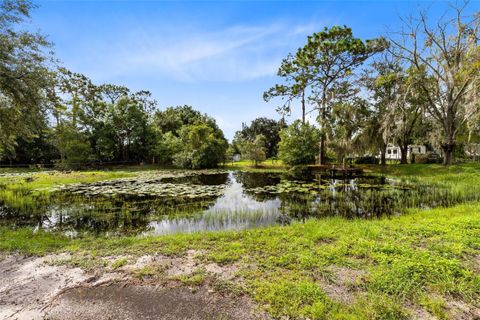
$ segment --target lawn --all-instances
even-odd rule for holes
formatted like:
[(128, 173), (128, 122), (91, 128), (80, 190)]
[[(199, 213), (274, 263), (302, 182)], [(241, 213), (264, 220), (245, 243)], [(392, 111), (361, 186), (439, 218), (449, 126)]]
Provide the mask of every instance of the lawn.
[(286, 167), (281, 160), (269, 159), (259, 163), (256, 167), (252, 161), (245, 160), (234, 162), (229, 162), (225, 163), (222, 167), (225, 169), (237, 170), (250, 171), (261, 171), (278, 172), (285, 171)]
[[(214, 262), (222, 266), (236, 265), (241, 282), (235, 284), (238, 290), (246, 293), (275, 318), (348, 319), (384, 319), (423, 318), (434, 316), (439, 319), (460, 318), (462, 310), (478, 310), (480, 303), (480, 203), (468, 203), (452, 207), (423, 210), (415, 209), (402, 216), (372, 220), (348, 220), (340, 218), (311, 219), (303, 223), (237, 232), (202, 233), (159, 237), (84, 238), (70, 239), (64, 236), (24, 229), (14, 230), (0, 227), (0, 251), (42, 255), (47, 253), (70, 252), (80, 260), (94, 265), (107, 256), (141, 255), (162, 253), (167, 255), (182, 256), (192, 249), (198, 252), (196, 259), (201, 263)], [(449, 185), (461, 192), (477, 190), (480, 180), (480, 165), (456, 165), (448, 168), (435, 165), (392, 165), (385, 168), (366, 166), (365, 170), (374, 173)], [(196, 274), (194, 283), (201, 283), (201, 276)]]

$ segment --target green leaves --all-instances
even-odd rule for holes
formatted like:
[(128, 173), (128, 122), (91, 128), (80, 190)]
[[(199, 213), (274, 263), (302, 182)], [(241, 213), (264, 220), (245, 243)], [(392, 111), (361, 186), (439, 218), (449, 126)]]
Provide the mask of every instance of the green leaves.
[(224, 156), (228, 145), (222, 134), (218, 135), (214, 128), (204, 123), (200, 123), (198, 124), (182, 126), (179, 132), (180, 145), (178, 153), (173, 156), (173, 163), (177, 166), (183, 168), (197, 169), (204, 168), (210, 168), (215, 167), (224, 160)]
[(266, 144), (267, 140), (263, 134), (258, 134), (254, 140), (244, 140), (240, 142), (240, 148), (243, 159), (254, 161), (256, 166), (260, 162), (266, 160)]
[(47, 90), (52, 86), (52, 77), (48, 65), (52, 60), (51, 54), (45, 54), (50, 45), (43, 35), (26, 31), (19, 31), (18, 24), (29, 18), (29, 12), (35, 6), (29, 1), (14, 1), (8, 0), (0, 2), (0, 158), (5, 155), (11, 159), (13, 155), (17, 137), (23, 137), (27, 140), (36, 135), (35, 129), (38, 122), (43, 120), (45, 108), (44, 102)]
[(279, 155), (285, 164), (290, 165), (312, 164), (315, 160), (315, 157), (318, 151), (319, 132), (316, 128), (308, 124), (304, 124), (297, 120), (291, 125), (280, 132), (281, 140), (279, 146)]

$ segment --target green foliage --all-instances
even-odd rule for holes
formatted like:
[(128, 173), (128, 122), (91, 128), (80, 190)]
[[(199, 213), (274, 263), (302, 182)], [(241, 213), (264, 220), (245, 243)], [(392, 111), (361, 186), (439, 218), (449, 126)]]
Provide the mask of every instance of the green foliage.
[(154, 139), (154, 144), (152, 150), (150, 151), (154, 157), (153, 162), (162, 165), (167, 166), (173, 164), (174, 155), (178, 153), (181, 149), (181, 140), (171, 132), (162, 133), (158, 131)]
[(241, 153), (243, 159), (253, 161), (256, 167), (259, 162), (266, 160), (266, 139), (264, 135), (260, 134), (255, 137), (253, 141), (251, 140), (245, 140), (240, 143), (240, 147)]
[(61, 160), (58, 164), (59, 167), (66, 168), (78, 168), (90, 161), (93, 153), (90, 145), (88, 142), (86, 134), (79, 131), (70, 124), (62, 124), (56, 127), (56, 144), (61, 156)]
[(359, 157), (354, 160), (355, 164), (379, 164), (379, 161), (377, 157), (371, 156), (362, 156), (364, 157)]
[(148, 154), (148, 148), (147, 141), (149, 132), (148, 129), (148, 115), (139, 103), (135, 99), (124, 97), (111, 106), (107, 115), (107, 124), (112, 130), (111, 134), (114, 138), (116, 150), (115, 149), (116, 158), (126, 161), (131, 159), (142, 160), (142, 155)]
[(239, 148), (243, 141), (254, 141), (258, 135), (263, 135), (265, 138), (265, 152), (267, 158), (271, 158), (277, 156), (278, 148), (278, 144), (280, 140), (279, 131), (287, 126), (282, 120), (278, 121), (262, 117), (253, 120), (249, 126), (245, 125), (242, 126), (242, 130), (236, 132), (235, 136), (233, 140), (233, 145)]
[[(283, 113), (290, 113), (290, 99), (301, 97), (302, 101), (302, 119), (305, 123), (305, 100), (309, 101), (319, 111), (318, 120), (320, 127), (320, 163), (324, 164), (327, 159), (327, 148), (326, 143), (329, 130), (333, 105), (335, 104), (335, 97), (345, 94), (345, 87), (349, 87), (356, 69), (368, 59), (377, 53), (383, 51), (387, 45), (386, 41), (382, 38), (364, 41), (354, 37), (351, 29), (345, 26), (334, 26), (329, 29), (327, 28), (308, 37), (307, 43), (296, 51), (295, 56), (290, 55), (283, 61), (278, 73), (285, 80), (286, 84), (276, 86), (264, 94), (264, 99), (268, 100), (275, 96), (288, 97), (285, 105), (279, 109)], [(350, 140), (353, 133), (343, 132), (343, 144)], [(341, 158), (344, 157), (345, 150), (341, 150)], [(344, 146), (337, 149), (349, 149)], [(343, 105), (337, 103), (337, 107)]]
[(230, 143), (226, 151), (225, 156), (225, 161), (233, 161), (233, 157), (238, 153), (235, 147), (231, 144)]
[(191, 125), (203, 123), (209, 126), (214, 130), (216, 134), (220, 136), (220, 130), (214, 119), (205, 114), (200, 113), (199, 111), (195, 110), (190, 106), (184, 105), (185, 106), (169, 107), (164, 111), (157, 111), (154, 116), (153, 122), (156, 128), (158, 128), (162, 133), (171, 132), (175, 135), (179, 137), (181, 128), (186, 125)]
[(277, 97), (281, 97), (284, 103), (276, 109), (281, 115), (291, 114), (291, 103), (296, 99), (300, 99), (302, 110), (302, 122), (305, 122), (306, 111), (307, 103), (306, 99), (308, 96), (308, 87), (310, 79), (309, 68), (311, 67), (308, 60), (303, 59), (299, 59), (290, 54), (284, 60), (283, 58), (281, 65), (278, 70), (277, 75), (281, 77), (284, 81), (284, 84), (278, 84), (266, 91), (263, 95), (264, 100), (268, 102), (273, 98)]
[(220, 138), (212, 127), (206, 124), (197, 124), (193, 125), (183, 125), (179, 131), (179, 151), (173, 157), (173, 162), (177, 167), (195, 169), (216, 167), (219, 163), (223, 162), (225, 158), (225, 154), (228, 144), (222, 135)]
[(127, 88), (108, 84), (96, 86), (85, 76), (61, 68), (58, 73), (57, 86), (62, 94), (57, 99), (54, 114), (58, 127), (67, 124), (78, 131), (85, 135), (92, 150), (91, 160), (102, 161), (141, 161), (146, 159), (149, 155), (148, 151), (152, 142), (153, 133), (149, 124), (150, 112), (155, 103), (150, 97), (150, 93), (143, 91), (132, 93)]
[(344, 163), (345, 159), (351, 157), (352, 155), (365, 153), (366, 149), (361, 139), (360, 139), (362, 131), (365, 127), (369, 116), (371, 115), (367, 101), (356, 96), (358, 92), (358, 88), (354, 88), (347, 84), (332, 102), (332, 113), (329, 126), (331, 126), (330, 141), (330, 145), (339, 163)]
[(311, 164), (315, 162), (315, 157), (318, 153), (319, 134), (318, 130), (313, 126), (308, 124), (304, 124), (297, 120), (292, 124), (280, 132), (281, 140), (279, 144), (279, 157), (286, 165), (294, 165)]
[(52, 59), (52, 55), (44, 53), (49, 51), (51, 45), (42, 34), (22, 30), (19, 25), (29, 19), (31, 10), (35, 7), (29, 0), (20, 1), (6, 0), (0, 3), (0, 160), (5, 157), (11, 160), (15, 157), (18, 138), (31, 139), (37, 134), (35, 124), (44, 119), (46, 106), (45, 99), (52, 87), (52, 75), (48, 67)]
[(225, 155), (228, 145), (223, 133), (216, 124), (215, 120), (195, 110), (189, 106), (184, 106), (180, 107), (169, 107), (165, 111), (156, 113), (154, 117), (153, 127), (156, 132), (153, 153), (158, 162), (164, 165), (174, 165), (181, 168), (189, 168), (193, 169), (206, 168), (212, 168), (225, 161)]

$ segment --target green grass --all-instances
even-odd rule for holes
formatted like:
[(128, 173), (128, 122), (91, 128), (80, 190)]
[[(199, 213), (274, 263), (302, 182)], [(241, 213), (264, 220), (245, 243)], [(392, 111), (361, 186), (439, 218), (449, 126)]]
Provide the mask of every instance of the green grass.
[(126, 258), (119, 258), (112, 263), (111, 268), (114, 270), (118, 269), (124, 266), (128, 263), (128, 259)]
[(134, 173), (127, 171), (75, 171), (71, 172), (51, 171), (46, 172), (21, 172), (27, 175), (9, 176), (0, 176), (0, 204), (3, 203), (9, 207), (19, 209), (36, 207), (39, 201), (47, 201), (51, 188), (61, 185), (76, 183), (86, 183), (105, 180), (134, 176)]
[[(75, 257), (94, 260), (114, 255), (139, 255), (159, 253), (166, 255), (182, 256), (190, 249), (199, 250), (198, 259), (204, 263), (214, 262), (222, 265), (237, 264), (241, 266), (239, 273), (244, 280), (242, 290), (248, 294), (275, 318), (346, 319), (389, 319), (418, 318), (418, 309), (442, 319), (455, 317), (448, 308), (449, 302), (456, 301), (471, 307), (480, 307), (480, 203), (467, 203), (448, 208), (439, 208), (428, 210), (411, 209), (405, 215), (374, 220), (351, 220), (335, 217), (318, 220), (308, 220), (304, 223), (235, 232), (184, 234), (159, 237), (142, 237), (98, 238), (87, 236), (83, 238), (71, 239), (61, 235), (25, 229), (13, 230), (0, 226), (0, 251), (42, 255), (48, 253), (69, 252)], [(439, 165), (413, 165), (365, 166), (366, 170), (376, 174), (385, 174), (405, 179), (413, 179), (450, 186), (460, 192), (475, 192), (480, 184), (480, 165), (470, 164), (445, 168)], [(182, 280), (191, 285), (203, 283), (205, 274), (199, 272)], [(157, 275), (160, 271), (148, 267), (137, 275), (141, 277)], [(121, 260), (114, 265), (124, 265)]]
[[(237, 232), (225, 232), (140, 238), (97, 238), (69, 239), (49, 233), (0, 228), (0, 251), (20, 251), (31, 254), (43, 254), (49, 252), (70, 252), (82, 256), (94, 252), (96, 257), (108, 256), (118, 254), (134, 254), (162, 253), (168, 255), (182, 255), (189, 249), (202, 250), (201, 260), (214, 262), (225, 265), (239, 261), (244, 267), (240, 272), (246, 282), (247, 292), (274, 316), (322, 318), (398, 319), (411, 315), (411, 306), (421, 307), (437, 314), (445, 313), (445, 302), (452, 299), (472, 305), (477, 304), (480, 298), (480, 277), (478, 273), (478, 258), (480, 254), (480, 204), (468, 204), (445, 209), (436, 209), (425, 211), (413, 211), (406, 215), (389, 219), (373, 220), (348, 220), (337, 218), (310, 220), (303, 224)], [(362, 277), (350, 284), (341, 284), (352, 297), (347, 304), (330, 297), (323, 289), (323, 284), (336, 281), (335, 272), (336, 268), (362, 272)], [(201, 281), (201, 275), (184, 281), (195, 283)]]
[(285, 171), (286, 167), (281, 160), (276, 160), (268, 159), (255, 166), (252, 161), (242, 160), (243, 161), (231, 162), (225, 163), (221, 168), (232, 170), (238, 170), (256, 172), (280, 172)]
[(431, 184), (438, 184), (449, 187), (453, 191), (463, 193), (467, 193), (480, 192), (480, 163), (466, 163), (468, 164), (452, 165), (447, 167), (439, 164), (420, 164), (398, 165), (376, 166), (363, 166), (366, 172), (396, 177)]

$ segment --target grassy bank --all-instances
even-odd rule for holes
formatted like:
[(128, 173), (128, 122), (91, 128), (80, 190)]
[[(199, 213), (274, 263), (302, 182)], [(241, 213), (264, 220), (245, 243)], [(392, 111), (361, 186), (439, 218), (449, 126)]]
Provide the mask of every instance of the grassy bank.
[(85, 260), (99, 259), (103, 256), (132, 254), (136, 255), (159, 253), (170, 255), (182, 255), (189, 249), (200, 250), (199, 259), (224, 264), (240, 263), (242, 267), (240, 272), (245, 281), (245, 290), (274, 316), (322, 318), (369, 319), (398, 319), (414, 316), (418, 312), (429, 312), (440, 318), (446, 318), (449, 305), (453, 301), (467, 305), (478, 305), (480, 294), (480, 279), (478, 266), (480, 254), (480, 204), (469, 204), (446, 209), (437, 209), (425, 211), (413, 211), (407, 215), (390, 219), (372, 220), (346, 220), (339, 218), (330, 218), (319, 220), (310, 220), (303, 224), (238, 232), (226, 232), (139, 238), (93, 238), (73, 239), (42, 232), (33, 233), (29, 230), (16, 230), (0, 229), (0, 250), (40, 254), (51, 252), (71, 252)]
[(447, 167), (439, 164), (420, 164), (398, 165), (376, 166), (363, 166), (364, 170), (369, 173), (388, 176), (425, 183), (430, 184), (437, 184), (445, 186), (454, 191), (460, 193), (480, 193), (480, 163), (466, 163), (468, 164), (452, 165)]
[(267, 171), (268, 172), (280, 172), (284, 171), (287, 167), (283, 163), (281, 160), (274, 160), (268, 159), (268, 160), (261, 162), (256, 167), (252, 161), (243, 160), (236, 162), (230, 162), (223, 164), (222, 168), (229, 170), (237, 170), (257, 172)]
[[(348, 220), (340, 218), (328, 218), (290, 225), (235, 232), (204, 233), (158, 237), (85, 238), (71, 239), (61, 235), (24, 229), (13, 230), (0, 226), (0, 251), (43, 255), (47, 253), (71, 252), (74, 257), (72, 261), (81, 266), (105, 263), (102, 257), (113, 256), (156, 254), (183, 256), (189, 249), (197, 250), (200, 264), (214, 262), (221, 265), (239, 266), (238, 272), (243, 281), (238, 285), (275, 318), (348, 319), (398, 319), (409, 318), (422, 319), (432, 315), (439, 319), (458, 318), (458, 309), (480, 308), (480, 203), (471, 203), (448, 208), (425, 210), (411, 210), (403, 216), (373, 220)], [(480, 165), (466, 165), (446, 167), (434, 165), (392, 165), (384, 168), (377, 166), (365, 166), (366, 171), (407, 179), (419, 179), (425, 182), (447, 185), (461, 192), (473, 192), (480, 183)], [(110, 173), (103, 177), (87, 175), (81, 179), (111, 178)], [(196, 274), (195, 283), (201, 283), (200, 273)], [(42, 186), (42, 178), (35, 184)]]

